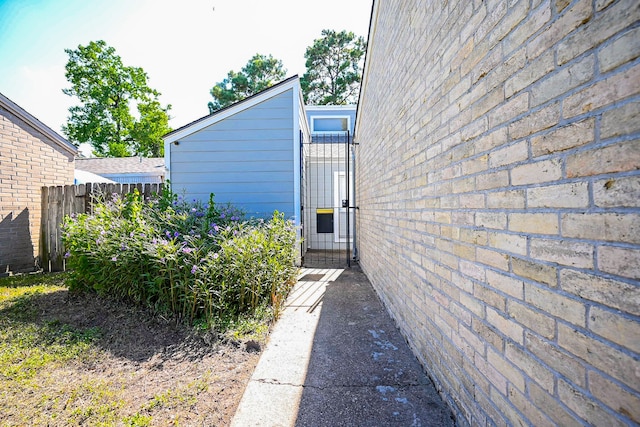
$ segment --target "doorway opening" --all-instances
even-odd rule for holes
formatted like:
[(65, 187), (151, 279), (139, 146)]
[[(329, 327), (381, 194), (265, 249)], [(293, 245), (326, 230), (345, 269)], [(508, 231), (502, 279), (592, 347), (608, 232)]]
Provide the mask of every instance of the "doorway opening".
[(304, 143), (302, 148), (301, 177), (303, 181), (302, 209), (303, 223), (303, 251), (302, 266), (307, 267), (349, 267), (354, 260), (355, 248), (354, 240), (355, 230), (355, 207), (353, 201), (355, 192), (354, 181), (354, 153), (351, 135), (347, 132), (314, 134), (309, 143)]

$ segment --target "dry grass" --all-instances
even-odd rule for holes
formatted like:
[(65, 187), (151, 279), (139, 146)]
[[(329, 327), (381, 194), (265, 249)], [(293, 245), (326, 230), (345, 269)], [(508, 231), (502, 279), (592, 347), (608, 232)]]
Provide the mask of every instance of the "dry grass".
[(112, 426), (202, 426), (228, 425), (259, 357), (259, 353), (246, 351), (238, 341), (221, 341), (150, 314), (143, 310), (93, 295), (71, 295), (64, 285), (65, 274), (51, 275), (31, 275), (0, 279), (0, 426), (65, 426), (69, 425)]

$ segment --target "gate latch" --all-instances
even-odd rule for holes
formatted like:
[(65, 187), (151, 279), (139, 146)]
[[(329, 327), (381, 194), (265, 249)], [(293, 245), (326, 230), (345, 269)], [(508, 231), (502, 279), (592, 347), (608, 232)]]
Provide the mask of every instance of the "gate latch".
[(343, 199), (342, 202), (342, 208), (347, 208), (349, 206), (348, 199)]

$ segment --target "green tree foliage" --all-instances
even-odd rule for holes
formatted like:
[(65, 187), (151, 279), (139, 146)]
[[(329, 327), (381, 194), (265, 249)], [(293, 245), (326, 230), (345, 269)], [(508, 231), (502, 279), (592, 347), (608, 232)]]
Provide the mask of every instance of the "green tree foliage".
[(342, 105), (357, 102), (366, 45), (364, 38), (353, 33), (344, 31), (338, 32), (326, 29), (321, 32), (322, 37), (315, 40), (312, 46), (308, 47), (305, 53), (307, 71), (302, 78), (301, 82), (305, 103), (316, 105)]
[[(147, 75), (142, 68), (125, 66), (113, 48), (101, 40), (96, 42), (91, 42), (86, 46), (79, 45), (76, 50), (64, 49), (69, 56), (65, 75), (72, 87), (62, 90), (67, 95), (77, 97), (81, 104), (69, 108), (70, 116), (63, 130), (71, 142), (77, 144), (90, 142), (97, 156), (118, 157), (137, 155), (146, 157), (164, 155), (162, 136), (171, 130), (168, 124), (170, 105), (163, 107), (158, 100), (160, 93), (148, 86)], [(132, 106), (138, 110), (135, 116), (131, 112)]]
[(255, 54), (247, 63), (240, 72), (230, 71), (225, 79), (221, 82), (216, 83), (210, 92), (215, 101), (207, 103), (210, 113), (214, 112), (272, 86), (281, 80), (285, 78), (287, 70), (284, 68), (281, 60), (276, 59), (271, 55), (267, 56), (260, 54)]

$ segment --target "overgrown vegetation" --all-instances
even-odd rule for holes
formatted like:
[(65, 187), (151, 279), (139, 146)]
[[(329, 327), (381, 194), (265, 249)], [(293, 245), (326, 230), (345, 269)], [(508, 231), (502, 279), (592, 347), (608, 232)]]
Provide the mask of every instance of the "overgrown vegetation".
[(148, 306), (163, 314), (171, 314), (188, 322), (223, 329), (241, 318), (266, 313), (274, 317), (296, 278), (295, 253), (296, 232), (294, 225), (276, 211), (269, 220), (247, 219), (240, 210), (230, 205), (216, 205), (212, 194), (207, 204), (195, 200), (187, 201), (167, 189), (163, 194), (152, 200), (144, 201), (140, 194), (110, 195), (94, 203), (94, 214), (83, 214), (67, 218), (63, 226), (63, 241), (67, 249), (68, 265), (71, 271), (71, 290), (92, 290)]
[(0, 279), (0, 425), (112, 425), (135, 426), (164, 425), (228, 425), (258, 358), (256, 353), (298, 272), (295, 263), (296, 228), (277, 211), (269, 220), (245, 219), (243, 213), (229, 205), (187, 201), (168, 191), (146, 202), (140, 194), (110, 195), (94, 204), (94, 213), (67, 219), (64, 226), (69, 272), (56, 274), (32, 274)]

